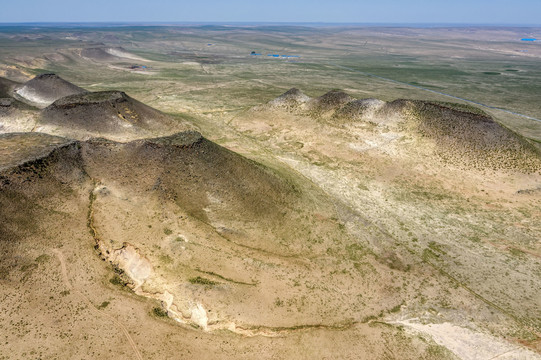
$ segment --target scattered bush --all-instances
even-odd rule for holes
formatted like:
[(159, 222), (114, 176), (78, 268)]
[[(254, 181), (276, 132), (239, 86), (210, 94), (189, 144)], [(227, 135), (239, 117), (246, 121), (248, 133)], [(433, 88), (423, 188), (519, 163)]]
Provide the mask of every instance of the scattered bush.
[(190, 280), (188, 281), (193, 284), (205, 285), (209, 286), (216, 285), (217, 283), (211, 280), (198, 276), (197, 277), (188, 279)]
[(161, 307), (154, 307), (152, 311), (152, 314), (157, 317), (167, 317), (168, 315), (167, 311)]
[(116, 285), (125, 286), (126, 284), (122, 279), (121, 277), (115, 274), (109, 281), (111, 284)]
[(107, 307), (110, 303), (109, 301), (105, 301), (96, 308), (101, 309), (103, 309)]

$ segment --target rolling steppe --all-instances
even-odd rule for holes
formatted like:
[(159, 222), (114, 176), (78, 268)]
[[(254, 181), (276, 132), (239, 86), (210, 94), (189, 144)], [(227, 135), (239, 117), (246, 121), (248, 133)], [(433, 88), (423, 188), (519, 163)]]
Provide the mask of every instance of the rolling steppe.
[(520, 38), (541, 32), (533, 28), (438, 28), (255, 26), (206, 26), (0, 27), (0, 359), (525, 359), (541, 359), (541, 128), (539, 43), (521, 44)]

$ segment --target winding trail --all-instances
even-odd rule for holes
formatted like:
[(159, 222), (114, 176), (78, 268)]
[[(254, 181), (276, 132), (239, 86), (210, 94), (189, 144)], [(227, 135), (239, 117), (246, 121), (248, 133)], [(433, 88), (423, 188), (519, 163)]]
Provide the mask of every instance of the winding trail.
[(137, 347), (135, 342), (124, 325), (111, 316), (104, 312), (98, 310), (90, 300), (82, 293), (73, 287), (70, 282), (67, 271), (66, 263), (64, 258), (64, 254), (58, 249), (53, 249), (53, 251), (59, 260), (63, 277), (63, 281), (68, 289), (78, 295), (83, 301), (87, 303), (89, 309), (93, 312), (99, 316), (103, 316), (109, 320), (119, 328), (121, 329), (124, 335), (128, 341), (133, 350), (136, 359), (143, 360), (143, 358)]

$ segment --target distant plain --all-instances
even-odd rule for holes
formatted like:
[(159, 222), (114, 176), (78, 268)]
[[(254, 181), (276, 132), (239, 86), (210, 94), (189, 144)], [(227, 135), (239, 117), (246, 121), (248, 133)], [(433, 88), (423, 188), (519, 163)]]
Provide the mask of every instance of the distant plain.
[[(242, 109), (268, 99), (269, 95), (279, 95), (293, 84), (310, 95), (326, 91), (329, 86), (351, 91), (353, 95), (388, 100), (403, 98), (450, 101), (455, 99), (359, 73), (372, 74), (541, 119), (541, 105), (537, 99), (541, 89), (541, 70), (538, 65), (541, 54), (541, 42), (520, 42), (523, 37), (538, 34), (541, 30), (534, 28), (429, 28), (419, 29), (386, 27), (352, 28), (265, 27), (206, 26), (198, 27), (120, 27), (74, 29), (64, 28), (29, 28), (5, 27), (0, 29), (1, 71), (5, 74), (11, 73), (19, 79), (45, 71), (58, 72), (66, 79), (92, 90), (105, 90), (121, 87), (137, 99), (169, 112), (193, 109), (210, 112), (219, 110), (229, 114), (236, 109)], [(133, 53), (154, 61), (145, 72), (118, 71), (132, 64), (124, 61), (116, 67), (106, 63), (84, 61), (72, 54), (73, 49), (99, 47), (104, 46), (122, 46)], [(536, 122), (496, 110), (487, 109), (501, 122), (531, 138), (541, 141), (541, 134)], [(267, 54), (296, 55), (301, 58), (270, 58)], [(249, 56), (253, 50), (263, 56)], [(344, 66), (361, 72), (354, 72), (337, 66)], [(212, 89), (212, 102), (206, 101)], [(24, 73), (18, 72), (9, 66), (14, 66)]]

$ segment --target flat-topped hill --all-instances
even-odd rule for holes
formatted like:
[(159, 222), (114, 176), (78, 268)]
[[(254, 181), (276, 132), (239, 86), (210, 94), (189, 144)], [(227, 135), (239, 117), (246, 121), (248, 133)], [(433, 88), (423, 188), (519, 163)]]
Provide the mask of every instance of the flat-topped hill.
[(77, 138), (87, 138), (93, 136), (99, 136), (117, 139), (129, 138), (135, 136), (150, 136), (155, 132), (165, 132), (173, 128), (180, 130), (190, 128), (187, 123), (184, 124), (161, 112), (132, 98), (122, 91), (103, 91), (101, 92), (92, 92), (67, 96), (56, 101), (43, 110), (38, 123), (43, 129), (57, 133)]

